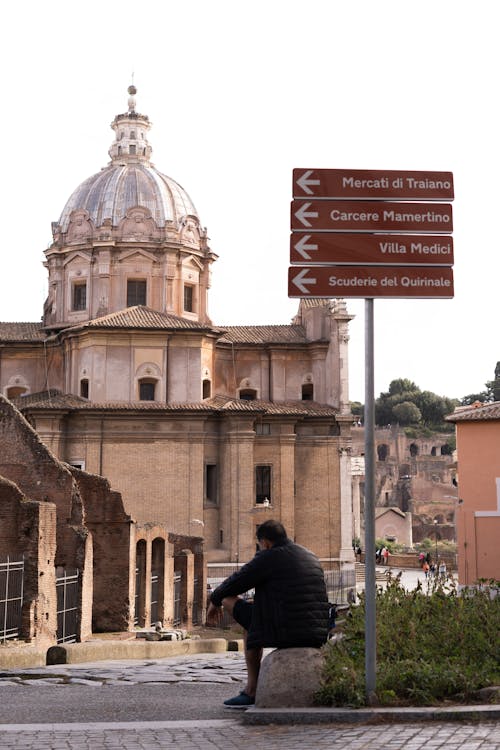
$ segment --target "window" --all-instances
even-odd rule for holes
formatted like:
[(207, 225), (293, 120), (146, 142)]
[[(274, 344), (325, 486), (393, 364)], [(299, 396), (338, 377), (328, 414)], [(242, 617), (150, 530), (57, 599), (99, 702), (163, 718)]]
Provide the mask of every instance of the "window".
[(72, 307), (73, 311), (81, 311), (86, 309), (86, 282), (82, 283), (77, 283), (73, 285), (73, 294)]
[(271, 465), (257, 465), (255, 468), (256, 504), (262, 504), (266, 505), (271, 503)]
[(136, 146), (135, 144), (131, 144), (129, 147), (129, 154), (131, 155), (135, 155), (136, 153)]
[(202, 383), (202, 397), (203, 399), (210, 398), (211, 394), (211, 384), (210, 380), (206, 379), (204, 379)]
[(270, 435), (271, 433), (271, 425), (267, 423), (258, 423), (255, 425), (255, 429), (256, 435)]
[(307, 383), (309, 384), (303, 384), (302, 387), (302, 400), (308, 400), (312, 401), (313, 399), (314, 387), (312, 383)]
[(130, 139), (136, 139), (136, 136), (135, 131), (130, 131)]
[(189, 312), (194, 312), (194, 307), (193, 302), (194, 296), (193, 291), (193, 287), (189, 285), (184, 285), (184, 311)]
[(8, 388), (6, 392), (7, 399), (11, 399), (22, 396), (27, 394), (27, 388), (20, 386), (14, 386)]
[(73, 467), (81, 470), (85, 470), (85, 461), (83, 460), (75, 459), (71, 459), (68, 463), (69, 463), (69, 465)]
[(155, 388), (156, 382), (151, 380), (143, 380), (139, 381), (139, 400), (144, 401), (155, 401)]
[(217, 464), (206, 464), (205, 469), (205, 503), (212, 505), (217, 505), (218, 501)]
[(89, 380), (85, 378), (80, 380), (80, 397), (88, 399), (89, 397)]
[(377, 452), (378, 460), (381, 461), (386, 461), (387, 458), (389, 454), (389, 446), (386, 444), (379, 444), (377, 447)]
[(147, 286), (145, 280), (127, 280), (127, 307), (130, 307), (138, 305), (146, 305), (146, 296)]
[(239, 398), (243, 400), (255, 400), (257, 395), (256, 391), (253, 389), (241, 389), (240, 391)]

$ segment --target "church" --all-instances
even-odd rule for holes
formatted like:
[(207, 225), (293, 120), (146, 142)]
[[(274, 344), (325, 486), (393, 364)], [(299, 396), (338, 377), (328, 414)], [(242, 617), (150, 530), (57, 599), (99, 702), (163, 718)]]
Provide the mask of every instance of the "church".
[[(153, 166), (149, 117), (136, 111), (136, 88), (130, 85), (127, 111), (115, 116), (108, 165), (76, 186), (52, 227), (53, 241), (45, 253), (49, 290), (40, 323), (0, 323), (0, 393), (20, 411), (46, 448), (61, 462), (81, 472), (105, 478), (122, 499), (124, 512), (139, 529), (164, 529), (180, 538), (194, 538), (203, 546), (204, 560), (219, 577), (254, 556), (256, 527), (269, 517), (282, 521), (291, 537), (316, 553), (328, 571), (354, 570), (350, 458), (352, 417), (348, 397), (348, 328), (351, 317), (343, 300), (302, 299), (290, 324), (219, 326), (210, 319), (209, 295), (212, 266), (217, 259), (193, 202), (184, 188)], [(155, 532), (136, 536), (130, 551), (130, 571), (135, 569), (140, 555), (150, 568), (155, 555)], [(9, 479), (7, 466), (0, 461), (0, 474)], [(134, 580), (130, 583), (130, 599), (134, 597)]]

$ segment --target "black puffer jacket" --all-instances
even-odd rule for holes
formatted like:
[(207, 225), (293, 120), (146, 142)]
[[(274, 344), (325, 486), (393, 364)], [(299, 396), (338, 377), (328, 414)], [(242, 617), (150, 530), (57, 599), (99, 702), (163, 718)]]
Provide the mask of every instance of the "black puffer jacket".
[(319, 647), (326, 641), (328, 629), (328, 602), (323, 571), (315, 555), (303, 547), (288, 540), (282, 545), (275, 545), (271, 548), (257, 553), (254, 558), (215, 589), (210, 600), (219, 607), (224, 597), (237, 595), (255, 588), (252, 622), (248, 632), (247, 646), (251, 648), (264, 647)]

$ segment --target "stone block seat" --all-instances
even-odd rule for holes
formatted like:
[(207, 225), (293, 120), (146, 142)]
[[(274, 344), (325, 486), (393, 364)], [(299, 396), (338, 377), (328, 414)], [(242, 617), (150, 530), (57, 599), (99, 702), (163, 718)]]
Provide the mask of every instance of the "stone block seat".
[(260, 670), (255, 701), (255, 707), (262, 708), (312, 707), (314, 694), (319, 688), (324, 660), (324, 656), (321, 650), (316, 648), (299, 648), (277, 649), (271, 652), (263, 659)]

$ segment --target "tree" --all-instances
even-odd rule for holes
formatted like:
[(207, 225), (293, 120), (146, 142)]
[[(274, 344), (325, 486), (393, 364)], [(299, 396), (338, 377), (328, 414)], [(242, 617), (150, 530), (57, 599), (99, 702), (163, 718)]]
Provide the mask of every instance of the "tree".
[(392, 412), (397, 421), (401, 426), (416, 425), (421, 421), (422, 416), (418, 407), (413, 403), (409, 401), (405, 401), (398, 404), (393, 408)]
[[(453, 412), (456, 406), (460, 403), (458, 400), (438, 395), (430, 391), (422, 391), (412, 380), (405, 378), (399, 378), (391, 381), (387, 392), (382, 392), (375, 402), (375, 420), (377, 425), (382, 426), (388, 425), (396, 422), (403, 426), (413, 425), (443, 431), (449, 426), (445, 421), (445, 417)], [(414, 408), (410, 409), (407, 404), (411, 404)]]
[(408, 379), (402, 378), (400, 379), (396, 379), (392, 381), (389, 386), (389, 395), (392, 396), (398, 394), (404, 394), (412, 392), (419, 392), (420, 390), (416, 384)]

